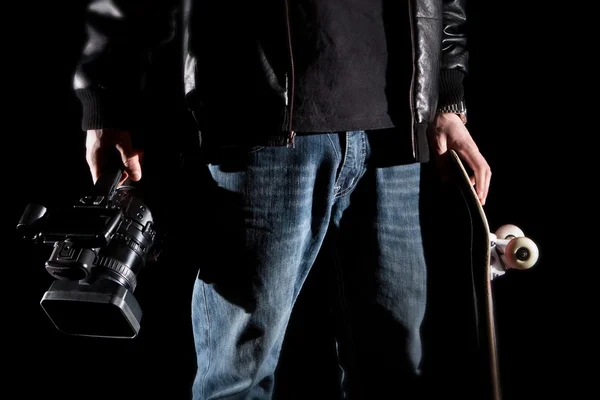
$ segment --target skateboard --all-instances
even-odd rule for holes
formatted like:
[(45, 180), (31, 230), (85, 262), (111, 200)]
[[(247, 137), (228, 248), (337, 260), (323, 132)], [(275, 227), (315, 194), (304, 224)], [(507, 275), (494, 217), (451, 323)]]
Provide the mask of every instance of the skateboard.
[(481, 376), (484, 381), (481, 386), (487, 392), (479, 399), (484, 400), (501, 400), (501, 391), (496, 331), (494, 316), (494, 302), (492, 288), (492, 281), (503, 275), (510, 269), (523, 270), (531, 268), (537, 262), (539, 255), (539, 250), (535, 242), (526, 236), (518, 226), (511, 224), (502, 225), (495, 232), (491, 232), (485, 212), (471, 183), (468, 172), (455, 150), (449, 150), (449, 161), (451, 178), (456, 182), (469, 217), (470, 247), (470, 271), (473, 282), (473, 290), (477, 339), (478, 359), (481, 363), (478, 370), (482, 372)]

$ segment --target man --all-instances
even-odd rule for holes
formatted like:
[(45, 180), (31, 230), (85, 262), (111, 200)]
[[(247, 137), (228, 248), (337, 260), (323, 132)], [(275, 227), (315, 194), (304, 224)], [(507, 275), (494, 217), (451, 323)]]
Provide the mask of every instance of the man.
[[(193, 399), (271, 399), (275, 372), (290, 315), (300, 290), (318, 255), (332, 256), (328, 267), (335, 271), (340, 324), (339, 359), (344, 372), (343, 391), (348, 398), (381, 399), (387, 393), (417, 395), (422, 349), (420, 331), (426, 305), (426, 267), (420, 222), (421, 165), (453, 148), (473, 170), (472, 182), (483, 205), (487, 196), (492, 171), (467, 130), (463, 83), (467, 68), (465, 0), (420, 0), (401, 2), (386, 0), (281, 0), (217, 2), (188, 0), (182, 6), (185, 99), (196, 120), (201, 139), (202, 171), (208, 179), (195, 182), (204, 212), (201, 237), (196, 243), (201, 259), (192, 302), (192, 319), (198, 367), (193, 387)], [(133, 146), (132, 132), (137, 132), (145, 112), (136, 107), (144, 95), (144, 77), (160, 45), (172, 36), (174, 9), (168, 2), (91, 0), (86, 21), (89, 35), (74, 78), (76, 92), (83, 105), (83, 129), (87, 131), (86, 156), (94, 181), (106, 165), (106, 154), (117, 149), (125, 167), (124, 177), (137, 181), (142, 177), (142, 151)]]

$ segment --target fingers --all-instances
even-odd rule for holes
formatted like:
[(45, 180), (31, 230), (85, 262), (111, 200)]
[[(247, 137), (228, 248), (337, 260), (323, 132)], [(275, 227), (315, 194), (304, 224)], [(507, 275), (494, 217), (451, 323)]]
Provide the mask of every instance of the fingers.
[(143, 151), (140, 150), (126, 149), (123, 146), (117, 145), (117, 149), (118, 149), (121, 156), (121, 160), (125, 169), (126, 176), (123, 181), (128, 177), (133, 181), (139, 181), (142, 176), (142, 169), (141, 167), (143, 155)]
[(456, 151), (458, 155), (468, 166), (472, 170), (473, 174), (470, 178), (476, 193), (481, 204), (484, 205), (488, 196), (491, 179), (491, 170), (489, 165), (484, 157), (479, 150), (468, 130), (457, 115), (450, 113), (441, 113), (436, 115), (433, 127), (429, 132), (431, 141), (431, 145), (435, 155), (442, 161), (443, 157), (438, 157), (444, 154), (450, 149)]
[(485, 205), (487, 197), (488, 197), (491, 180), (491, 170), (488, 165), (487, 168), (480, 169), (478, 175), (476, 175), (476, 181), (475, 188), (479, 198), (482, 205)]
[(488, 195), (491, 182), (491, 169), (487, 161), (479, 151), (475, 151), (471, 152), (466, 152), (462, 155), (465, 161), (473, 171), (473, 175), (471, 177), (471, 183), (473, 186), (481, 204), (485, 205)]
[(128, 131), (110, 130), (88, 130), (86, 140), (86, 160), (89, 166), (93, 181), (96, 183), (101, 173), (105, 172), (107, 168), (123, 167), (123, 173), (119, 182), (119, 186), (123, 184), (128, 178), (134, 181), (139, 181), (142, 176), (142, 161), (143, 151), (140, 149), (135, 149), (132, 143), (131, 135)]

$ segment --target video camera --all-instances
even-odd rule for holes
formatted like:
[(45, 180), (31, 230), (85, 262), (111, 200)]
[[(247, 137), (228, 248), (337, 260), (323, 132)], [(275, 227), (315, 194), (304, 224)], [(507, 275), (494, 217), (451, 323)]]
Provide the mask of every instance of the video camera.
[(122, 168), (117, 168), (112, 173), (99, 175), (92, 195), (83, 197), (73, 207), (50, 209), (38, 204), (27, 205), (16, 227), (23, 237), (37, 243), (53, 245), (51, 257), (45, 264), (46, 271), (56, 279), (42, 297), (40, 304), (57, 329), (69, 335), (116, 338), (135, 338), (139, 332), (142, 309), (133, 294), (136, 287), (138, 275), (147, 260), (156, 254), (154, 248), (156, 233), (151, 212), (138, 195), (136, 186), (118, 186), (122, 173)]

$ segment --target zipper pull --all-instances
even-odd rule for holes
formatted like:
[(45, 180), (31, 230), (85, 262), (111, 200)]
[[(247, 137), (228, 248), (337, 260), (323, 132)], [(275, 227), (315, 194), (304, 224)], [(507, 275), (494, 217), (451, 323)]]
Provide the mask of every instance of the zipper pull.
[(295, 142), (296, 132), (292, 130), (290, 131), (289, 132), (287, 138), (287, 148), (295, 148)]

